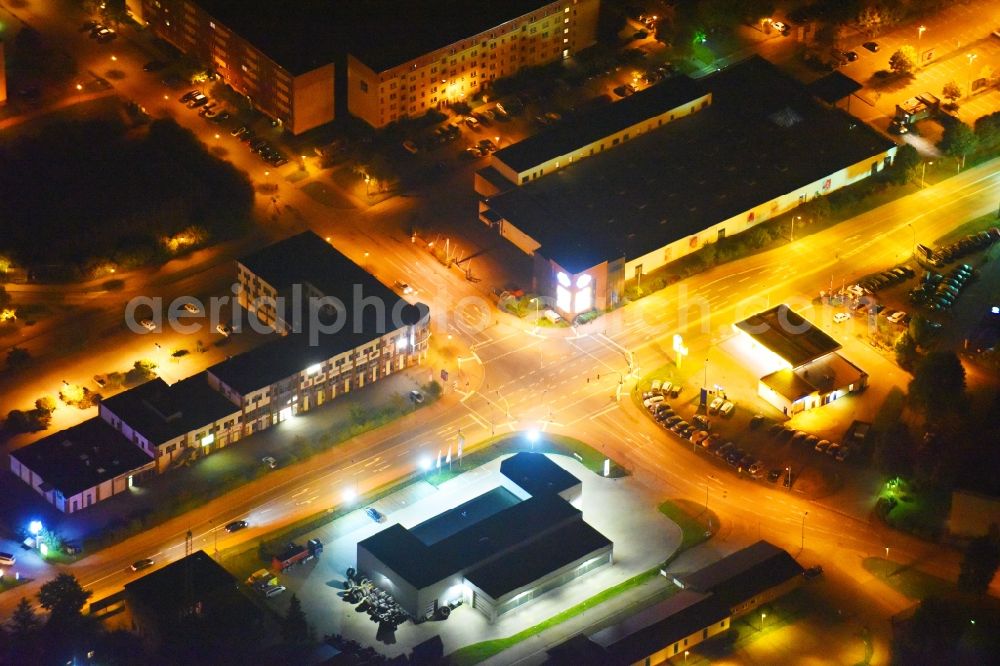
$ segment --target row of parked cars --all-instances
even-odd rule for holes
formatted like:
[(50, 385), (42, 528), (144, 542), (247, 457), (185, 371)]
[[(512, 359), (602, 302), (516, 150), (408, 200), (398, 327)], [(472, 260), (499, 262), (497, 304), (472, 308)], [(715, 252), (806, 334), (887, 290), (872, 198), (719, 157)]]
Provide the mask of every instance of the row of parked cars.
[(237, 138), (242, 142), (247, 144), (250, 150), (255, 153), (264, 161), (272, 166), (277, 167), (282, 166), (288, 162), (286, 157), (265, 139), (256, 136), (254, 132), (246, 126), (241, 126), (230, 131), (231, 135)]
[[(719, 434), (711, 432), (711, 423), (707, 417), (702, 415), (695, 415), (690, 423), (676, 413), (670, 404), (666, 403), (666, 396), (676, 397), (680, 390), (669, 382), (654, 380), (649, 391), (643, 394), (643, 404), (655, 421), (665, 429), (713, 454), (740, 471), (745, 471), (755, 478), (762, 478), (765, 474), (765, 463), (754, 456), (742, 450), (733, 441), (724, 441)], [(734, 408), (732, 403), (722, 398), (716, 398), (708, 409), (711, 414), (730, 415)]]
[(865, 292), (870, 293), (874, 293), (903, 282), (914, 277), (916, 273), (913, 268), (907, 265), (901, 265), (874, 275), (869, 276), (858, 282), (857, 286)]
[(782, 424), (774, 423), (768, 427), (768, 432), (776, 441), (781, 442), (789, 441), (793, 444), (811, 448), (817, 452), (827, 454), (839, 462), (845, 462), (852, 454), (852, 448), (848, 445), (830, 441), (802, 431), (789, 428)]
[(917, 245), (917, 252), (924, 260), (936, 267), (941, 267), (958, 259), (985, 248), (1000, 240), (1000, 228), (994, 227), (988, 230), (969, 235), (947, 246), (934, 250), (924, 245)]
[(966, 284), (970, 280), (976, 275), (974, 270), (969, 264), (963, 264), (954, 268), (947, 276), (936, 273), (927, 273), (918, 287), (912, 290), (909, 295), (910, 300), (915, 304), (923, 306), (932, 312), (939, 312), (950, 309)]

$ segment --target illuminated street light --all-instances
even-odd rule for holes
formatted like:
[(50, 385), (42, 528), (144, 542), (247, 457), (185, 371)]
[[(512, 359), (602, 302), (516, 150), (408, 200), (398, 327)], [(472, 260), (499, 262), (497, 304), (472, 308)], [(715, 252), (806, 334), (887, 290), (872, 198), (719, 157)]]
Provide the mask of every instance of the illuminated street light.
[(29, 522), (28, 530), (31, 535), (37, 537), (41, 532), (43, 528), (42, 522), (39, 520), (33, 520)]
[(804, 550), (804, 532), (806, 516), (808, 515), (808, 511), (804, 511), (802, 518), (802, 528), (801, 539), (800, 550)]
[(971, 98), (972, 92), (972, 72), (971, 67), (973, 63), (977, 58), (977, 54), (973, 53), (966, 54), (969, 67), (968, 82), (968, 94)]
[(526, 437), (533, 447), (539, 438), (539, 432), (533, 429), (526, 432)]
[(922, 34), (927, 30), (926, 26), (922, 25), (918, 27), (918, 42), (922, 36)]
[(78, 83), (75, 86), (78, 91), (82, 91), (83, 87), (82, 84)]
[(761, 612), (761, 631), (763, 631), (764, 625), (764, 621), (766, 617), (766, 613), (765, 612)]
[(432, 461), (427, 457), (425, 456), (420, 459), (419, 464), (421, 469), (425, 472), (429, 471), (432, 467)]
[(934, 161), (927, 162), (925, 161), (922, 166), (921, 183), (921, 188), (925, 187), (925, 182), (924, 178), (925, 176), (926, 168), (928, 164), (933, 165)]
[(345, 488), (342, 492), (342, 498), (345, 503), (353, 503), (356, 498), (356, 491), (352, 488)]
[(113, 61), (117, 61), (117, 57), (115, 55), (111, 55), (110, 58)]

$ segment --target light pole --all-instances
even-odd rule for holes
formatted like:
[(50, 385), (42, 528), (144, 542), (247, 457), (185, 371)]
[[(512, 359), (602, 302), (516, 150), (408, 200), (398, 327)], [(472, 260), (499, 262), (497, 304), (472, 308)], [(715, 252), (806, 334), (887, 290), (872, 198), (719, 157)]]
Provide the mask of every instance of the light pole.
[(925, 188), (925, 176), (926, 168), (928, 164), (933, 165), (933, 161), (928, 162), (924, 161), (922, 165), (921, 188)]
[(885, 548), (886, 554), (886, 558), (888, 561), (889, 555), (890, 547), (886, 546)]
[(922, 25), (918, 27), (918, 44), (923, 34), (926, 30), (926, 26)]
[(689, 654), (689, 650), (685, 650), (684, 654), (685, 662), (686, 664), (688, 659)]
[(968, 80), (968, 96), (971, 97), (972, 95), (972, 74), (971, 67), (973, 63), (977, 58), (977, 54), (973, 53), (968, 53), (970, 54), (966, 54), (969, 67)]
[(792, 217), (791, 223), (790, 238), (790, 242), (794, 242), (794, 227), (796, 221), (801, 219), (801, 216), (797, 215)]
[(763, 631), (764, 625), (764, 621), (766, 617), (766, 613), (765, 612), (761, 612), (761, 631)]
[(806, 516), (808, 515), (808, 511), (804, 511), (802, 519), (801, 538), (800, 550), (804, 550), (804, 532)]
[(906, 226), (910, 228), (912, 237), (912, 244), (911, 248), (915, 253), (916, 244), (917, 246), (915, 239), (915, 231), (911, 223), (906, 223)]
[(789, 490), (790, 492), (791, 484), (791, 477), (790, 466), (786, 466), (786, 486)]

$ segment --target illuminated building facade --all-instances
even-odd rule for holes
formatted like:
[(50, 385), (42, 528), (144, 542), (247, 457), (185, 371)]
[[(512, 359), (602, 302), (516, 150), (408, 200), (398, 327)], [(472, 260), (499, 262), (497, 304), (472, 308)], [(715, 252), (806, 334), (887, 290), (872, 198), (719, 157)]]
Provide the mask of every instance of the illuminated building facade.
[(733, 324), (747, 357), (753, 359), (761, 375), (758, 385), (758, 394), (786, 416), (828, 404), (847, 394), (863, 390), (868, 384), (868, 375), (838, 353), (842, 345), (793, 311), (786, 305), (782, 304)]
[[(347, 100), (350, 113), (378, 128), (402, 118), (420, 116), (432, 109), (440, 109), (452, 103), (470, 100), (474, 94), (488, 88), (492, 80), (512, 75), (522, 68), (541, 65), (568, 58), (595, 43), (599, 0), (558, 0), (546, 4), (504, 0), (492, 3), (468, 5), (479, 15), (478, 20), (468, 15), (462, 22), (478, 26), (451, 43), (443, 42), (425, 50), (387, 48), (385, 40), (374, 41), (368, 49), (362, 47), (352, 51), (347, 60), (348, 86)], [(451, 21), (444, 16), (437, 28)], [(486, 15), (492, 16), (491, 22), (484, 20)]]

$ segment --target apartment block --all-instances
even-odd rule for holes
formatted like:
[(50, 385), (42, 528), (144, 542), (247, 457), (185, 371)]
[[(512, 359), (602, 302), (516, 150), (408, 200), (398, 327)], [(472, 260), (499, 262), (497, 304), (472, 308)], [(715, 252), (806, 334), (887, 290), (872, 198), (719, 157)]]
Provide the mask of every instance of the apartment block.
[(453, 16), (425, 16), (423, 31), (416, 25), (411, 31), (414, 39), (391, 45), (383, 41), (371, 41), (368, 47), (353, 48), (347, 59), (348, 92), (347, 97), (348, 111), (375, 127), (380, 127), (402, 118), (420, 116), (430, 110), (465, 100), (488, 87), (493, 80), (512, 75), (522, 68), (546, 64), (570, 57), (595, 43), (599, 0), (558, 0), (544, 4), (521, 0), (503, 0), (495, 2), (457, 7)]
[(317, 23), (301, 8), (287, 9), (274, 3), (246, 3), (229, 0), (206, 0), (196, 3), (185, 0), (142, 0), (141, 18), (154, 34), (172, 44), (181, 51), (210, 65), (235, 91), (246, 96), (255, 108), (279, 121), (294, 135), (333, 121), (334, 117), (335, 80), (334, 49), (324, 22)]

